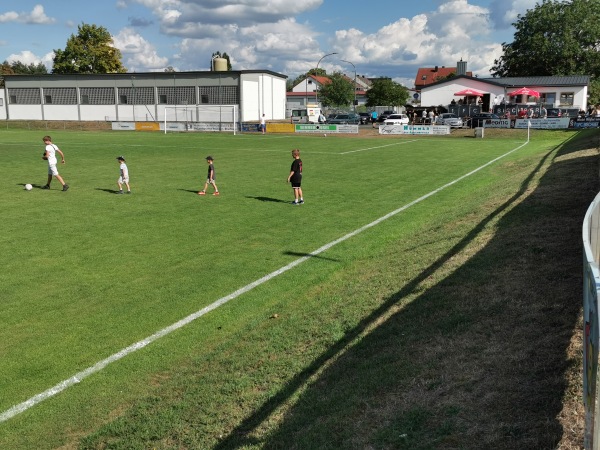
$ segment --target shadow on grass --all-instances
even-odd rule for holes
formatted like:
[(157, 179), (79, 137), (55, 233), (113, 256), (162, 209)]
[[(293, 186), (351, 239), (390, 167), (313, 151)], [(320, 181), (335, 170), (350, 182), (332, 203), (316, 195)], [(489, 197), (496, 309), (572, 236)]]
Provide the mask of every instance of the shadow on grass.
[[(570, 391), (568, 380), (578, 363), (578, 351), (571, 350), (573, 335), (578, 333), (582, 298), (581, 221), (597, 189), (597, 157), (573, 154), (588, 145), (575, 140), (547, 153), (522, 183), (519, 190), (479, 223), (452, 248), (374, 310), (237, 427), (214, 448), (222, 450), (255, 445), (265, 448), (297, 449), (356, 448), (400, 448), (404, 449), (467, 448), (521, 449), (556, 448), (561, 439), (569, 441), (574, 448), (582, 445), (580, 418), (567, 437), (559, 419), (565, 403), (581, 404), (580, 393)], [(442, 281), (424, 290), (422, 286), (452, 259), (456, 258), (497, 219), (497, 230), (485, 246)], [(262, 440), (254, 434), (295, 396), (302, 392), (275, 432)], [(548, 162), (552, 162), (536, 186), (534, 180)], [(402, 305), (407, 297), (417, 294), (412, 302)], [(402, 268), (389, 268), (401, 273)]]
[(192, 194), (198, 195), (198, 193), (200, 189), (196, 190), (186, 189), (178, 189), (178, 190), (183, 192), (194, 193)]
[(117, 194), (119, 191), (116, 189), (99, 188), (95, 188), (95, 190), (100, 191), (107, 192), (105, 193)]
[(264, 202), (283, 203), (289, 204), (292, 201), (288, 201), (269, 197), (259, 196), (246, 196), (246, 198), (253, 199)]
[(320, 255), (322, 254), (316, 255), (312, 255), (314, 254), (299, 252), (287, 251), (282, 253), (285, 255), (297, 257), (308, 257), (321, 259), (329, 261), (339, 262), (341, 260), (334, 258), (330, 258)]

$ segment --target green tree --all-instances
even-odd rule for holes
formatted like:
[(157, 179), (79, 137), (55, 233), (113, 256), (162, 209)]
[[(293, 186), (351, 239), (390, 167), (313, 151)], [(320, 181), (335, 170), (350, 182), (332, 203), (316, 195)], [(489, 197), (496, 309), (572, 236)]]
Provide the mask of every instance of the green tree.
[(1, 75), (24, 74), (47, 74), (48, 72), (46, 66), (41, 62), (36, 64), (34, 63), (26, 64), (19, 61), (15, 61), (10, 63), (6, 60), (0, 64), (0, 87), (4, 86), (4, 79)]
[(366, 93), (367, 100), (366, 107), (385, 106), (401, 106), (406, 104), (409, 96), (408, 91), (404, 86), (387, 78), (380, 78), (373, 81), (371, 88)]
[(211, 59), (210, 66), (212, 71), (214, 69), (213, 65), (214, 63), (213, 62), (214, 58), (222, 58), (227, 60), (227, 70), (230, 71), (232, 70), (232, 66), (231, 64), (229, 55), (225, 52), (221, 53), (220, 51), (217, 51), (212, 54)]
[(562, 75), (584, 74), (596, 77), (600, 76), (600, 6), (600, 0), (573, 0), (567, 1), (545, 0), (528, 11), (513, 24), (516, 30), (513, 43), (502, 43), (504, 54), (495, 61), (491, 71), (494, 76), (504, 77), (509, 76)]
[(63, 74), (72, 73), (125, 73), (127, 70), (122, 64), (121, 60), (122, 56), (120, 50), (114, 47), (112, 37), (105, 27), (82, 23), (78, 28), (78, 35), (73, 35), (68, 39), (65, 50), (54, 50), (55, 54), (53, 61), (53, 73)]
[(327, 107), (345, 107), (351, 104), (354, 98), (354, 92), (353, 83), (347, 79), (344, 75), (338, 72), (336, 72), (329, 76), (330, 82), (322, 85), (318, 93), (320, 102)]
[[(47, 74), (48, 72), (46, 66), (42, 63), (34, 63), (26, 64), (20, 61), (15, 61), (11, 63), (4, 61), (0, 67), (0, 72), (7, 74), (13, 73), (14, 74)], [(10, 71), (5, 73), (5, 67), (9, 67)]]

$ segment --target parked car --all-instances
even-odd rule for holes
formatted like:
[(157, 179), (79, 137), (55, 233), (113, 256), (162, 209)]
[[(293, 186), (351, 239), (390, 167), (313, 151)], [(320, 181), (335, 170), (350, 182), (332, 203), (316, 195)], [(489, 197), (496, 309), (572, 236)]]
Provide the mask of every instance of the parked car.
[(360, 123), (363, 124), (367, 124), (371, 122), (371, 114), (366, 112), (361, 112), (360, 114), (359, 112), (360, 119)]
[(470, 117), (467, 122), (470, 128), (480, 127), (485, 126), (485, 121), (493, 119), (497, 120), (502, 118), (496, 114), (492, 113), (480, 113)]
[(390, 114), (384, 122), (385, 125), (400, 125), (407, 124), (409, 123), (409, 119), (407, 115), (405, 114)]
[(395, 112), (390, 110), (386, 110), (378, 116), (377, 121), (380, 122), (384, 122), (390, 115), (395, 114)]
[(463, 120), (454, 113), (441, 113), (437, 119), (436, 124), (441, 125), (448, 125), (454, 128), (459, 128), (463, 127)]
[(347, 114), (336, 114), (335, 117), (327, 119), (327, 123), (334, 124), (359, 124), (361, 120), (359, 114), (349, 113)]

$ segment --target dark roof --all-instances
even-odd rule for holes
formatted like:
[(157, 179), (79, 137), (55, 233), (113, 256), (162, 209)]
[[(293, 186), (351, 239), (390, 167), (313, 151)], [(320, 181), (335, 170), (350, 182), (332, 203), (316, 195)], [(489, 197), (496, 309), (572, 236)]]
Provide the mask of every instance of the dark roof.
[(146, 78), (167, 78), (193, 76), (212, 74), (232, 74), (236, 75), (257, 73), (256, 74), (266, 73), (281, 78), (288, 78), (288, 76), (283, 74), (268, 70), (232, 70), (230, 71), (186, 71), (164, 72), (139, 72), (83, 74), (79, 73), (63, 74), (21, 74), (1, 75), (7, 79), (11, 78), (16, 79), (37, 79), (66, 77), (92, 78), (94, 77), (99, 78), (103, 77), (108, 78), (129, 78), (133, 77)]
[(441, 80), (423, 87), (430, 87), (463, 78), (465, 79), (478, 81), (484, 83), (511, 88), (528, 87), (557, 86), (584, 86), (589, 85), (590, 76), (584, 75), (558, 76), (540, 76), (526, 77), (484, 78), (461, 75), (448, 79)]
[(507, 87), (540, 86), (549, 86), (588, 85), (590, 80), (590, 76), (584, 75), (571, 75), (569, 76), (542, 76), (520, 77), (490, 78), (478, 78), (478, 80), (486, 82), (493, 82)]

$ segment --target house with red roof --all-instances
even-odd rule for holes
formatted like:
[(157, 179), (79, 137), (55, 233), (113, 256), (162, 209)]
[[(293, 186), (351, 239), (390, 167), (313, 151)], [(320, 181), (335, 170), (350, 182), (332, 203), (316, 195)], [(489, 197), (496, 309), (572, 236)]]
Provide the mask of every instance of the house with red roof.
[(418, 69), (414, 84), (417, 91), (419, 91), (424, 87), (429, 85), (446, 79), (451, 75), (465, 75), (470, 77), (474, 76), (471, 71), (466, 71), (466, 61), (458, 61), (457, 67), (447, 67), (443, 66), (425, 67)]
[[(292, 89), (286, 93), (287, 101), (287, 110), (292, 109), (309, 104), (315, 104), (318, 100), (317, 90), (319, 90), (325, 85), (331, 83), (331, 79), (326, 76), (309, 75), (309, 76), (297, 83)], [(371, 84), (370, 79), (357, 75), (356, 79), (355, 90), (357, 104), (362, 106), (366, 101), (366, 92)], [(344, 74), (344, 76), (350, 83), (354, 83), (354, 76), (350, 77)]]

